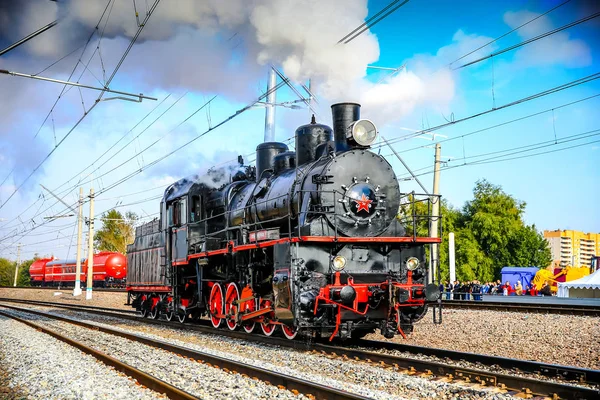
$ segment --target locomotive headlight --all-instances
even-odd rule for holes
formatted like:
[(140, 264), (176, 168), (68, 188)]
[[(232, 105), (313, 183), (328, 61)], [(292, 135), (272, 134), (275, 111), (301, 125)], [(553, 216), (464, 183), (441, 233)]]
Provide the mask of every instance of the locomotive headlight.
[(420, 263), (417, 257), (410, 257), (406, 262), (406, 266), (408, 270), (413, 271), (418, 268)]
[(351, 134), (352, 138), (358, 145), (363, 146), (369, 146), (374, 143), (377, 137), (377, 129), (375, 125), (370, 120), (364, 119), (360, 119), (352, 124), (351, 129)]
[(342, 256), (337, 256), (333, 259), (332, 264), (332, 266), (335, 271), (342, 271), (344, 268), (346, 264), (346, 259)]

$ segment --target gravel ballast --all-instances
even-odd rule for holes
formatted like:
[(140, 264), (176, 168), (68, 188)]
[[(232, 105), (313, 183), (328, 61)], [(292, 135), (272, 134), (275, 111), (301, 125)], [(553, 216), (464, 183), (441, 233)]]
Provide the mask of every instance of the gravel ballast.
[[(431, 311), (415, 325), (415, 331), (405, 340), (399, 336), (390, 340), (402, 343), (498, 356), (595, 369), (600, 369), (600, 346), (590, 346), (589, 343), (596, 343), (597, 333), (600, 329), (600, 317), (594, 317), (548, 314), (528, 314), (517, 312), (482, 310), (460, 310), (444, 309), (443, 314), (443, 325), (436, 325), (432, 323)], [(61, 302), (68, 304), (81, 304), (132, 310), (131, 306), (125, 306), (127, 293), (96, 292), (92, 301), (86, 301), (85, 296), (73, 297), (70, 291), (61, 291), (62, 295), (54, 296), (52, 290), (18, 289), (0, 288), (0, 297)], [(387, 340), (378, 333), (365, 337), (374, 340)]]
[[(435, 325), (432, 321), (431, 311), (415, 325), (415, 331), (405, 340), (398, 336), (390, 340), (401, 343), (512, 358), (595, 369), (600, 369), (600, 347), (597, 343), (600, 330), (600, 317), (562, 315), (483, 310), (464, 310), (444, 309), (443, 314), (443, 325)], [(366, 339), (379, 340), (387, 340), (379, 335), (368, 335)]]
[(167, 351), (156, 348), (120, 337), (31, 314), (11, 310), (6, 312), (20, 316), (24, 316), (38, 324), (56, 331), (74, 340), (78, 341), (115, 358), (160, 379), (201, 399), (306, 399), (303, 395), (297, 396), (290, 392), (253, 379), (206, 365), (177, 355)]
[(83, 288), (83, 294), (79, 296), (73, 296), (73, 288), (67, 289), (56, 290), (44, 289), (30, 289), (4, 288), (0, 288), (0, 298), (6, 298), (26, 300), (32, 300), (61, 303), (75, 305), (80, 305), (117, 308), (127, 310), (132, 310), (131, 306), (126, 306), (127, 297), (127, 293), (123, 292), (103, 292), (93, 291), (92, 300), (86, 300), (85, 288)]
[(83, 314), (62, 310), (54, 310), (53, 313), (66, 315), (159, 340), (164, 340), (181, 346), (254, 365), (352, 392), (379, 399), (398, 399), (403, 398), (418, 399), (441, 398), (479, 398), (502, 399), (511, 397), (490, 390), (467, 387), (456, 383), (451, 384), (431, 379), (403, 374), (391, 369), (384, 369), (364, 363), (284, 348), (248, 341), (226, 338), (216, 335), (207, 335), (192, 331), (188, 332), (165, 327), (148, 326), (142, 323), (118, 321), (110, 317), (89, 315), (89, 320)]
[(145, 400), (165, 398), (163, 395), (137, 385), (134, 381), (126, 377), (92, 357), (52, 337), (4, 316), (0, 316), (0, 351), (3, 380), (7, 385), (0, 394), (7, 396), (3, 398), (52, 399), (128, 399)]

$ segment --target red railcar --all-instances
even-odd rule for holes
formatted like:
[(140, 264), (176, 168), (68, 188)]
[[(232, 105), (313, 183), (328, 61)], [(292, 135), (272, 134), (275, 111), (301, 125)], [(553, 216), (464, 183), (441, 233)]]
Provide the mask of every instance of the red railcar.
[[(115, 252), (101, 252), (94, 255), (93, 284), (96, 287), (109, 287), (124, 286), (125, 282), (127, 267), (127, 262), (126, 258), (123, 254)], [(70, 260), (56, 260), (45, 263), (43, 285), (46, 286), (73, 286), (76, 279), (76, 259)], [(87, 279), (87, 259), (83, 259), (81, 263), (81, 274), (80, 278), (84, 286)]]
[(42, 286), (44, 282), (45, 276), (46, 264), (54, 260), (54, 256), (50, 258), (45, 258), (39, 259), (33, 262), (29, 268), (30, 280), (32, 286)]

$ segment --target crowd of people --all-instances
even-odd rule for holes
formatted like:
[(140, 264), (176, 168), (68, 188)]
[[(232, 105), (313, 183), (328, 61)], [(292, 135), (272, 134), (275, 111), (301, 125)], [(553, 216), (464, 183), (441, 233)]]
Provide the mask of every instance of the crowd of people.
[(482, 300), (482, 295), (490, 295), (519, 296), (523, 295), (536, 296), (552, 296), (551, 288), (548, 282), (544, 282), (539, 292), (533, 284), (523, 286), (519, 280), (513, 287), (508, 280), (503, 285), (501, 281), (480, 283), (478, 280), (462, 282), (457, 280), (453, 282), (445, 281), (444, 285), (440, 285), (440, 291), (444, 293), (447, 300), (453, 299), (456, 300)]

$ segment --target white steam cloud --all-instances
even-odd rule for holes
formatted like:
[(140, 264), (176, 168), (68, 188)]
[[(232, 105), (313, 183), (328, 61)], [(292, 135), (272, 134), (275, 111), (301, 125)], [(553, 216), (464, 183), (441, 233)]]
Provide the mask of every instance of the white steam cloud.
[[(407, 70), (378, 85), (367, 78), (367, 66), (378, 61), (380, 49), (377, 37), (367, 30), (348, 44), (336, 44), (339, 40), (362, 23), (368, 15), (367, 0), (162, 0), (117, 76), (120, 90), (148, 93), (163, 91), (171, 92), (183, 89), (198, 93), (215, 93), (234, 102), (245, 103), (257, 97), (257, 83), (265, 80), (268, 67), (272, 63), (294, 82), (305, 83), (310, 78), (323, 110), (318, 116), (322, 122), (329, 123), (329, 104), (341, 101), (357, 101), (362, 103), (364, 112), (381, 126), (400, 119), (419, 106), (444, 108), (453, 99), (455, 87), (453, 76), (447, 71), (436, 72), (430, 61), (439, 56), (423, 56), (408, 63)], [(96, 25), (108, 2), (100, 0), (65, 0), (58, 2), (43, 0), (24, 0), (17, 2), (0, 2), (0, 48), (15, 41), (57, 18), (62, 18), (58, 25), (0, 58), (0, 68), (36, 74), (59, 58), (83, 45)], [(5, 117), (0, 128), (0, 153), (17, 165), (13, 178), (20, 182), (52, 146), (53, 138), (47, 135), (32, 146), (32, 137), (39, 127), (45, 111), (53, 104), (57, 92), (50, 89), (47, 95), (39, 92), (40, 82), (0, 76), (0, 89), (15, 95), (0, 97), (0, 105)], [(86, 72), (79, 63), (73, 81), (83, 72), (82, 82), (95, 85), (114, 68), (138, 27), (133, 0), (114, 0), (107, 9), (110, 19), (103, 18), (83, 58), (84, 63), (99, 44), (98, 35), (103, 32), (100, 50), (105, 68), (104, 73), (97, 54)], [(80, 106), (78, 93), (72, 90), (52, 115), (58, 132), (72, 126), (73, 114)], [(68, 77), (81, 50), (77, 50), (70, 56), (41, 74), (63, 80)], [(135, 0), (141, 22), (153, 1)], [(84, 92), (85, 104), (90, 105), (98, 93)], [(300, 117), (291, 116), (290, 121), (277, 121), (285, 126)]]
[[(446, 102), (453, 97), (454, 87), (450, 74), (423, 75), (418, 71), (404, 72), (383, 85), (375, 86), (366, 80), (367, 66), (379, 59), (378, 39), (368, 30), (346, 45), (336, 43), (364, 21), (368, 12), (366, 0), (302, 0), (290, 1), (268, 0), (163, 0), (156, 10), (131, 56), (135, 61), (124, 68), (143, 80), (147, 88), (159, 86), (165, 88), (182, 87), (202, 91), (215, 91), (239, 101), (254, 97), (256, 80), (264, 78), (266, 65), (275, 64), (294, 82), (306, 82), (310, 77), (318, 94), (326, 102), (363, 100), (365, 108), (383, 106), (394, 111), (379, 114), (387, 119), (397, 119), (424, 102)], [(24, 35), (56, 17), (64, 17), (60, 25), (32, 41), (28, 49), (34, 57), (58, 57), (80, 44), (95, 25), (106, 6), (106, 2), (95, 0), (69, 0), (55, 3), (29, 0), (20, 10), (18, 20), (18, 34)], [(110, 18), (105, 27), (104, 20), (99, 27), (106, 39), (104, 46), (114, 43), (119, 51), (103, 53), (109, 62), (118, 58), (124, 39), (131, 38), (138, 29), (132, 1), (116, 0), (109, 8)], [(136, 0), (135, 4), (141, 21), (151, 1)], [(0, 28), (6, 34), (10, 28)]]

